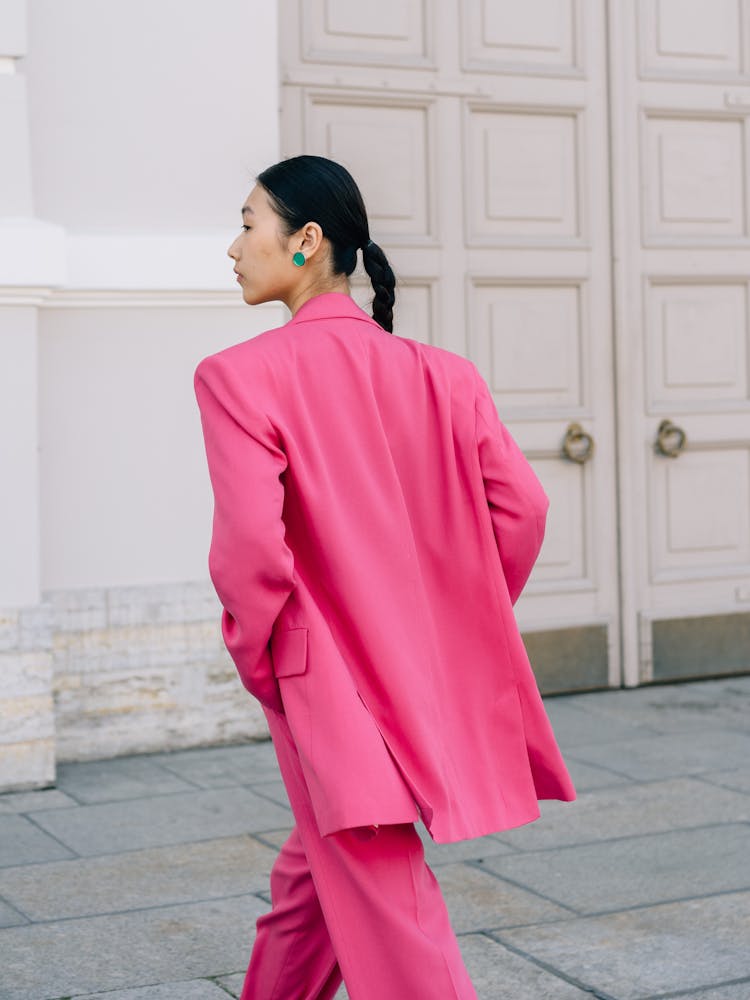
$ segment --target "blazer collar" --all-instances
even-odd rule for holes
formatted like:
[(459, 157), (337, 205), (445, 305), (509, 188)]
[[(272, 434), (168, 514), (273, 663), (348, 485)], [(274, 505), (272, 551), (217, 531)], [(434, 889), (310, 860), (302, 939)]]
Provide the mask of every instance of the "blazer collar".
[(293, 324), (312, 322), (322, 319), (339, 318), (347, 318), (363, 320), (373, 322), (370, 316), (361, 309), (349, 294), (336, 292), (330, 292), (321, 294), (310, 299), (302, 305), (295, 315), (289, 322)]

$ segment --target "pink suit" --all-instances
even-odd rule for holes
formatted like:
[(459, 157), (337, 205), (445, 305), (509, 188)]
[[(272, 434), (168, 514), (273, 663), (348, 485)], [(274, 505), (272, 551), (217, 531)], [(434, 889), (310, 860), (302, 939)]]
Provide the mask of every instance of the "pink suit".
[(437, 842), (459, 840), (521, 825), (539, 817), (538, 798), (574, 799), (575, 792), (559, 752), (511, 610), (541, 547), (548, 500), (530, 466), (498, 418), (491, 396), (473, 364), (449, 352), (386, 333), (347, 296), (331, 292), (308, 301), (288, 324), (202, 360), (194, 375), (216, 505), (208, 568), (223, 606), (222, 633), (245, 687), (263, 702), (277, 747), (287, 743), (298, 762), (301, 794), (310, 800), (309, 819), (321, 837), (361, 827), (410, 824), (420, 816)]

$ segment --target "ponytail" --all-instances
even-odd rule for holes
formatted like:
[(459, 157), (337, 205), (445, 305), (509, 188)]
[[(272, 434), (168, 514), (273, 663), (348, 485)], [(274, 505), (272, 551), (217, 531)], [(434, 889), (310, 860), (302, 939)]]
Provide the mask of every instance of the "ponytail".
[(372, 305), (373, 317), (386, 332), (393, 332), (393, 308), (395, 301), (395, 276), (382, 249), (370, 240), (363, 248), (363, 262), (365, 270), (370, 278), (375, 293)]

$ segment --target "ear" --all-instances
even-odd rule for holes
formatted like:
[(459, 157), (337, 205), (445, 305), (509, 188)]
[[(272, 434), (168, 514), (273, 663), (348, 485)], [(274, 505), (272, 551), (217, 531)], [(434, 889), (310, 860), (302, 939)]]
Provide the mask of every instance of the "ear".
[(290, 248), (293, 252), (302, 251), (307, 259), (315, 255), (320, 249), (323, 243), (324, 238), (321, 226), (315, 222), (309, 222), (290, 237)]

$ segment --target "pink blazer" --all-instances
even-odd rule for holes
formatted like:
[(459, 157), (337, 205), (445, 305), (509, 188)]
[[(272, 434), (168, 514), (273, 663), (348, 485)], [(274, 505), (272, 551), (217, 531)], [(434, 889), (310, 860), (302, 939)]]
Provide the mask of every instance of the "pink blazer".
[(538, 798), (574, 799), (576, 794), (557, 746), (512, 611), (541, 547), (548, 501), (537, 478), (499, 418), (488, 390), (473, 364), (453, 353), (386, 333), (346, 295), (331, 292), (309, 300), (287, 324), (203, 359), (196, 369), (195, 382), (215, 503), (209, 572), (223, 607), (222, 632), (244, 685), (271, 712), (285, 712), (298, 749), (321, 834), (355, 826), (414, 821), (419, 813), (437, 842), (454, 841), (521, 825), (539, 817)]

